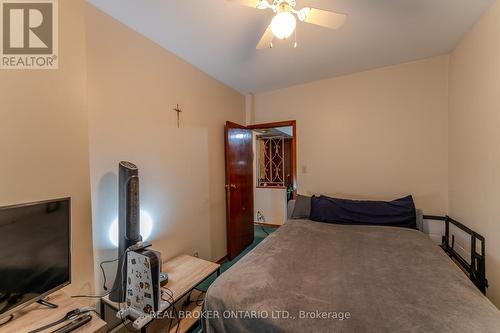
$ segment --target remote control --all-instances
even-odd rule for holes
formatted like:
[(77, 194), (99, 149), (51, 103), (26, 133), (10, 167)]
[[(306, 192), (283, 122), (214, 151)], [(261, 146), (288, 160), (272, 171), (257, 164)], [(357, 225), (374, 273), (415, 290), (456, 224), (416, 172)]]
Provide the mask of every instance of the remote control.
[(91, 321), (92, 317), (90, 314), (88, 314), (78, 318), (66, 325), (52, 332), (53, 333), (67, 333), (72, 331), (84, 325), (90, 321)]

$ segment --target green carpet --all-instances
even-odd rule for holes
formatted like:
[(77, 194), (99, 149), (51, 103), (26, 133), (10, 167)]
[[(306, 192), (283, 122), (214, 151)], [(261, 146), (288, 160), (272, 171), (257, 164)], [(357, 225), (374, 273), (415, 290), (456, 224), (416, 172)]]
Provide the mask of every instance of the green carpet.
[[(254, 225), (254, 239), (253, 243), (246, 248), (242, 253), (232, 260), (227, 260), (222, 263), (220, 271), (222, 273), (228, 269), (249, 252), (259, 244), (265, 238), (277, 229), (273, 227), (266, 227), (258, 225)], [(215, 273), (196, 287), (200, 290), (206, 292), (209, 287), (217, 278), (216, 273)], [(188, 332), (202, 333), (202, 329), (200, 325), (197, 325)]]
[[(221, 265), (221, 274), (228, 269), (249, 252), (254, 248), (267, 236), (266, 232), (270, 234), (277, 229), (273, 227), (265, 227), (258, 225), (254, 225), (254, 239), (253, 243), (246, 248), (242, 253), (232, 260), (228, 260), (224, 261)], [(198, 290), (206, 291), (210, 285), (214, 282), (216, 278), (216, 274), (215, 273), (199, 285), (197, 287)]]

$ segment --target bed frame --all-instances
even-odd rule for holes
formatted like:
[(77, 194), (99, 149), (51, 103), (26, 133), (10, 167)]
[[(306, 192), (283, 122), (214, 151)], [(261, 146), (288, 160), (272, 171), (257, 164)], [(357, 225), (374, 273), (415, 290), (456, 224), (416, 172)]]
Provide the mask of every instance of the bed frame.
[[(444, 222), (445, 228), (445, 233), (441, 238), (441, 242), (440, 246), (453, 261), (458, 264), (461, 269), (465, 272), (477, 288), (485, 295), (488, 287), (488, 281), (486, 278), (485, 255), (485, 238), (481, 235), (463, 224), (447, 216), (423, 215), (420, 210), (421, 217), (426, 220), (432, 220)], [(469, 262), (455, 250), (455, 235), (450, 233), (450, 224), (466, 233), (470, 236), (470, 262)], [(295, 200), (289, 200), (287, 207), (287, 217), (290, 218), (294, 209), (295, 204)], [(479, 246), (480, 250), (478, 253), (478, 247)]]
[[(486, 295), (486, 290), (488, 286), (488, 282), (486, 278), (485, 265), (485, 238), (481, 235), (459, 222), (447, 216), (443, 216), (423, 215), (423, 218), (429, 220), (443, 221), (445, 224), (445, 234), (442, 238), (441, 248), (449, 255), (451, 259), (458, 263), (461, 267), (468, 275), (470, 279), (483, 294)], [(458, 228), (470, 236), (470, 263), (459, 254), (455, 249), (455, 236), (452, 234), (450, 238), (450, 224)], [(477, 251), (478, 247), (478, 243), (479, 241), (480, 252)]]

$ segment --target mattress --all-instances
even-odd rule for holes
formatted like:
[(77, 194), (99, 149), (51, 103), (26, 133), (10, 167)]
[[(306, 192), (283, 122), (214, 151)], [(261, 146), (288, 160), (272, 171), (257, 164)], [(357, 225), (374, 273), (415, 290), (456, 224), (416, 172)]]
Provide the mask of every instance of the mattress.
[(205, 317), (202, 322), (205, 332), (423, 332), (500, 332), (500, 312), (472, 283), (464, 274), (428, 236), (417, 230), (389, 227), (340, 225), (328, 224), (303, 220), (290, 220), (224, 273), (213, 283), (207, 292), (204, 305)]

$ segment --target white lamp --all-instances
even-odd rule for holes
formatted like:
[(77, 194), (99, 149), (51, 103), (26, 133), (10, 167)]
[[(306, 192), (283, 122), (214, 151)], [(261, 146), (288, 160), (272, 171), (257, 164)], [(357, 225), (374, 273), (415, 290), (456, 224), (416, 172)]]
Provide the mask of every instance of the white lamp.
[[(144, 241), (150, 237), (152, 232), (153, 222), (150, 214), (145, 211), (141, 210), (140, 213), (140, 233)], [(109, 238), (112, 244), (116, 247), (118, 247), (118, 219), (115, 219), (112, 223), (109, 229)]]
[(296, 20), (295, 16), (291, 13), (287, 11), (282, 11), (275, 15), (271, 23), (271, 30), (276, 37), (280, 39), (285, 39), (291, 36), (294, 31), (296, 27)]

